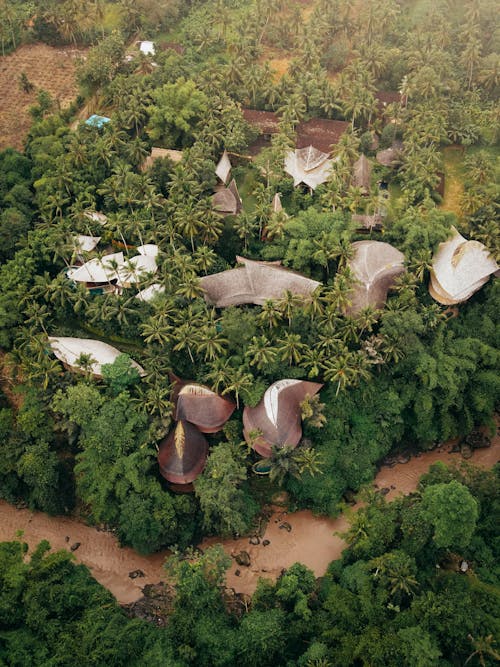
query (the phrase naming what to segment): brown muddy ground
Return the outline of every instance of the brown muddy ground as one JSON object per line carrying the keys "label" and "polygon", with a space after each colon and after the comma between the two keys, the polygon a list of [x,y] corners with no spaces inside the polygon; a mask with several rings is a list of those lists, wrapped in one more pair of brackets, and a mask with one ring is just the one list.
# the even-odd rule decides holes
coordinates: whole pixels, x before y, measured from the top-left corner
{"label": "brown muddy ground", "polygon": [[[15,539],[17,531],[23,530],[23,539],[33,548],[41,539],[47,539],[54,549],[69,549],[73,543],[80,542],[80,546],[74,553],[76,560],[87,565],[95,578],[112,592],[121,604],[129,603],[141,597],[141,589],[145,584],[157,582],[165,578],[162,567],[168,552],[162,552],[145,558],[128,548],[121,548],[113,534],[96,530],[74,519],[62,517],[50,517],[42,513],[19,509],[0,500],[0,540]],[[228,554],[235,554],[242,550],[248,551],[251,559],[250,567],[237,566],[234,562],[227,576],[227,585],[240,593],[252,594],[260,577],[276,578],[282,570],[299,561],[313,570],[317,576],[323,575],[330,561],[339,557],[346,544],[333,532],[346,530],[347,522],[344,516],[333,519],[313,516],[308,510],[286,515],[283,510],[277,510],[271,518],[263,539],[269,540],[269,545],[250,545],[248,539],[226,540],[223,545]],[[461,460],[460,454],[450,453],[451,443],[437,450],[412,458],[409,463],[381,468],[374,481],[381,489],[394,487],[387,496],[390,500],[400,493],[408,493],[415,490],[420,476],[436,461],[448,462]],[[490,468],[500,459],[500,436],[496,435],[490,448],[473,451],[472,463]],[[138,569],[144,572],[144,578],[130,579],[128,573]],[[217,543],[216,538],[201,543],[202,548]],[[290,532],[280,527],[285,520],[292,527]],[[240,577],[234,573],[240,569]]]}

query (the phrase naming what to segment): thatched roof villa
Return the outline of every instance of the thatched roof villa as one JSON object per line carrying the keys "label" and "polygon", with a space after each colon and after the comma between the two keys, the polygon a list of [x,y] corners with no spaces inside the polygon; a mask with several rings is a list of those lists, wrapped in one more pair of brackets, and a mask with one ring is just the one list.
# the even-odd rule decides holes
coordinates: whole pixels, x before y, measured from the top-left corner
{"label": "thatched roof villa", "polygon": [[369,194],[371,187],[371,177],[372,167],[371,163],[363,153],[355,163],[354,162],[353,169],[352,182],[353,186],[360,188],[363,192],[363,194]]}
{"label": "thatched roof villa", "polygon": [[165,439],[160,443],[157,457],[161,475],[170,483],[183,485],[192,483],[204,469],[208,453],[208,444],[206,439],[196,426],[187,421],[183,420],[178,422]]}
{"label": "thatched roof villa", "polygon": [[242,266],[215,274],[200,277],[200,285],[205,293],[205,300],[210,304],[220,308],[236,305],[248,304],[263,305],[265,301],[282,298],[286,291],[305,297],[309,297],[320,284],[320,283],[282,267],[277,263],[251,260],[240,257],[236,257],[237,261]]}
{"label": "thatched roof villa", "polygon": [[174,417],[176,421],[187,421],[193,424],[203,433],[214,433],[220,430],[229,419],[236,407],[234,402],[219,395],[207,387],[197,383],[191,383],[178,380],[174,386],[173,398],[175,406]]}
{"label": "thatched roof villa", "polygon": [[484,245],[477,241],[465,239],[456,229],[452,228],[453,235],[449,240],[440,244],[433,258],[429,289],[430,294],[435,300],[444,305],[453,305],[467,300],[489,280],[490,276],[498,271],[499,267]]}
{"label": "thatched roof villa", "polygon": [[[70,368],[81,372],[82,368],[79,361],[83,355],[88,356],[90,360],[89,369],[94,376],[98,377],[102,377],[102,366],[106,364],[112,364],[122,352],[108,344],[98,340],[67,337],[49,337],[50,346],[55,356],[66,366]],[[138,364],[131,359],[131,366],[137,369],[141,377],[145,375],[144,369]]]}
{"label": "thatched roof villa", "polygon": [[327,181],[331,171],[333,160],[329,159],[328,155],[310,145],[308,147],[299,149],[291,150],[285,155],[285,160],[284,169],[294,179],[294,187],[302,183],[314,190],[319,185]]}
{"label": "thatched roof villa", "polygon": [[[293,447],[297,446],[302,436],[300,404],[308,395],[312,397],[322,388],[322,384],[294,379],[283,379],[271,385],[266,391],[262,399],[256,407],[252,408],[245,406],[243,413],[244,437],[262,457],[268,457],[272,454],[272,446],[281,447],[287,445]],[[251,437],[252,432],[260,432],[259,436],[255,438]]]}
{"label": "thatched roof villa", "polygon": [[142,172],[146,171],[151,168],[154,163],[158,159],[163,159],[165,158],[170,160],[176,164],[182,160],[183,156],[183,152],[178,150],[161,148],[156,147],[152,147],[151,151],[150,153],[142,164],[140,168]]}
{"label": "thatched roof villa", "polygon": [[354,249],[354,256],[349,260],[348,265],[356,280],[350,294],[351,305],[346,309],[346,315],[355,315],[368,306],[375,308],[380,308],[385,304],[388,290],[393,286],[395,278],[405,271],[403,253],[387,243],[376,241],[367,240],[354,242],[352,245]]}

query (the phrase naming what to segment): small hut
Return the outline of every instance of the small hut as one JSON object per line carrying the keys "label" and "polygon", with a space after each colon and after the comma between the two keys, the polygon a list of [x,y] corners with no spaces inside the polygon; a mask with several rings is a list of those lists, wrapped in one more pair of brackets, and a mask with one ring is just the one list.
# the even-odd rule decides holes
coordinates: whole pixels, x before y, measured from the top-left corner
{"label": "small hut", "polygon": [[241,205],[241,201],[240,203],[231,189],[224,187],[215,192],[211,199],[213,211],[223,216],[230,215],[235,215],[239,212]]}
{"label": "small hut", "polygon": [[354,162],[353,169],[352,184],[362,190],[363,194],[368,195],[371,189],[371,177],[372,167],[370,162],[363,153],[355,163]]}
{"label": "small hut", "polygon": [[204,469],[208,453],[208,444],[206,439],[196,426],[187,421],[183,420],[177,423],[175,427],[161,443],[158,452],[158,462],[161,475],[170,483],[183,485],[192,483]]}
{"label": "small hut", "polygon": [[350,296],[351,305],[344,310],[346,315],[355,316],[366,307],[381,308],[385,303],[388,291],[393,286],[395,278],[405,271],[403,254],[388,243],[366,240],[353,242],[354,256],[349,261],[348,265],[356,281],[351,291]]}
{"label": "small hut", "polygon": [[141,171],[144,172],[150,169],[154,163],[158,159],[169,159],[175,164],[179,163],[183,157],[183,152],[178,150],[161,148],[156,147],[152,147],[150,155],[144,161],[141,166]]}
{"label": "small hut", "polygon": [[400,165],[402,160],[403,154],[403,144],[399,141],[395,141],[391,147],[381,151],[377,152],[376,157],[377,162],[383,166],[390,168],[394,168]]}
{"label": "small hut", "polygon": [[[243,413],[244,436],[247,442],[263,457],[271,456],[273,446],[278,447],[288,446],[296,447],[302,436],[300,403],[308,396],[312,397],[322,388],[322,384],[294,379],[283,379],[271,385],[266,391],[262,399],[257,406],[253,408],[245,406]],[[253,437],[254,433],[258,433],[257,437]]]}
{"label": "small hut", "polygon": [[383,227],[383,217],[379,214],[352,214],[352,221],[356,223],[356,230],[361,232],[370,231],[381,231]]}
{"label": "small hut", "polygon": [[492,274],[496,273],[499,269],[498,265],[485,246],[480,242],[466,239],[452,226],[453,236],[447,241],[440,244],[433,258],[429,289],[430,294],[435,300],[444,305],[452,305],[466,301],[487,282]]}
{"label": "small hut", "polygon": [[295,187],[304,182],[312,191],[319,185],[325,182],[329,177],[333,161],[329,159],[328,154],[321,151],[311,145],[307,147],[289,151],[285,157],[285,171],[293,178]]}
{"label": "small hut", "polygon": [[272,299],[281,299],[287,291],[305,298],[309,297],[321,283],[315,281],[282,267],[278,263],[249,260],[238,256],[236,261],[243,266],[207,276],[200,277],[200,285],[205,293],[205,300],[210,304],[220,308],[236,305],[248,304],[263,305],[265,301]]}

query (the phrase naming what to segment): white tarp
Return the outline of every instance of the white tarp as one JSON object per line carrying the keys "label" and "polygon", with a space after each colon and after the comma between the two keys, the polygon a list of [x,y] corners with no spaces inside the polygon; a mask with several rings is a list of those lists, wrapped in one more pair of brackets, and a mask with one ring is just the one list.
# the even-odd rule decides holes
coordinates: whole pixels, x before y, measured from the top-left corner
{"label": "white tarp", "polygon": [[[92,339],[85,339],[69,337],[49,337],[49,341],[53,352],[58,359],[72,368],[83,370],[79,362],[81,355],[88,355],[90,358],[90,369],[93,374],[98,376],[102,375],[102,365],[113,363],[120,354],[122,354],[119,350],[104,342]],[[141,376],[145,375],[144,369],[138,364],[131,359],[131,365],[136,368]]]}

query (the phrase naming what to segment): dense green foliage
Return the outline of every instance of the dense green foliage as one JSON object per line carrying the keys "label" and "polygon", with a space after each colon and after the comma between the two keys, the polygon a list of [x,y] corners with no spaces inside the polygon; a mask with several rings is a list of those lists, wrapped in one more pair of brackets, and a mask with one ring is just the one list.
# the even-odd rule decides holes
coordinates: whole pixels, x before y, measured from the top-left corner
{"label": "dense green foliage", "polygon": [[[299,3],[274,2],[149,0],[110,2],[22,2],[4,0],[1,26],[5,49],[33,35],[50,43],[92,44],[77,72],[81,90],[112,121],[102,128],[68,124],[71,112],[58,113],[52,101],[40,92],[23,156],[9,149],[0,154],[0,345],[14,364],[22,397],[20,410],[2,401],[0,496],[51,512],[71,511],[76,503],[91,521],[116,527],[121,541],[145,552],[176,544],[184,547],[202,533],[243,533],[249,526],[262,497],[248,479],[254,454],[241,447],[241,407],[256,405],[271,382],[287,377],[324,382],[321,398],[325,420],[305,422],[305,439],[296,458],[274,454],[272,482],[289,490],[292,504],[334,514],[346,488],[357,490],[372,479],[377,463],[393,449],[410,444],[420,449],[491,423],[499,393],[498,348],[499,287],[492,281],[454,313],[434,303],[427,290],[432,254],[454,226],[498,254],[495,105],[498,88],[498,57],[491,29],[496,7],[490,0],[475,0],[451,13],[447,3],[371,1],[362,13],[342,0],[317,0],[307,16]],[[156,448],[171,426],[172,405],[169,373],[208,385],[235,400],[238,408],[228,430],[210,437],[210,457],[192,496],[177,496],[168,489],[156,466]],[[198,278],[233,266],[237,255],[278,261],[323,283],[308,301],[289,294],[263,305],[213,309],[203,300]],[[165,291],[149,304],[137,300],[135,286],[118,293],[92,294],[66,279],[67,266],[79,261],[74,234],[102,236],[98,254],[157,242],[159,272],[139,286],[159,282]],[[397,282],[383,310],[366,309],[354,317],[344,315],[350,300],[352,242],[364,238],[351,219],[353,214],[384,212],[384,232],[370,232],[370,238],[388,241],[405,253],[407,272]],[[349,128],[333,148],[337,160],[328,181],[313,193],[296,187],[282,169],[284,152],[294,143],[297,123],[316,116],[348,121]],[[122,358],[97,381],[83,359],[80,374],[63,369],[48,351],[47,335],[90,336],[113,344],[145,368],[145,378],[130,375]],[[443,148],[452,141],[465,151],[466,178],[459,217],[441,208],[437,191]],[[224,219],[211,209],[215,165],[224,149],[231,151],[244,211]],[[375,135],[384,149],[400,138],[405,143],[402,159],[394,170],[375,163],[367,193],[352,184],[352,165],[362,153],[373,159]],[[243,106],[280,113],[279,130],[253,163],[244,157],[257,132],[243,119]],[[152,146],[183,150],[182,161],[156,160],[150,169],[141,168]],[[274,48],[290,64],[281,79],[272,74],[268,57]],[[155,39],[155,58],[139,54],[129,36]],[[381,108],[376,91],[401,90],[403,96]],[[102,210],[109,218],[105,228],[85,213]],[[279,191],[287,214],[272,211],[271,202]]]}
{"label": "dense green foliage", "polygon": [[[498,468],[490,473],[465,465],[460,469],[437,464],[422,478],[418,492],[387,504],[381,495],[373,493],[366,506],[353,515],[346,537],[349,545],[340,561],[332,562],[325,577],[317,581],[307,568],[297,563],[284,572],[275,583],[261,579],[251,601],[238,605],[224,591],[224,577],[230,561],[219,546],[187,558],[173,557],[166,563],[169,575],[175,583],[175,598],[163,617],[167,625],[160,629],[139,620],[128,620],[104,589],[92,579],[84,566],[73,564],[65,552],[46,555],[46,544],[39,545],[29,560],[23,559],[24,549],[20,542],[3,543],[0,548],[0,661],[6,665],[74,665],[140,665],[176,667],[203,666],[284,667],[322,667],[338,665],[449,667],[466,664],[493,666],[499,658],[497,639],[500,633],[499,552],[497,533],[500,515]],[[436,512],[433,503],[445,491],[455,513]],[[458,514],[471,529],[457,541]],[[453,552],[443,544],[442,535],[453,535]],[[459,570],[463,558],[470,566],[466,574]],[[476,519],[467,521],[470,510]]]}

